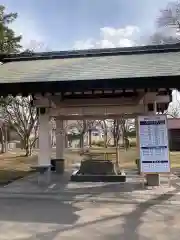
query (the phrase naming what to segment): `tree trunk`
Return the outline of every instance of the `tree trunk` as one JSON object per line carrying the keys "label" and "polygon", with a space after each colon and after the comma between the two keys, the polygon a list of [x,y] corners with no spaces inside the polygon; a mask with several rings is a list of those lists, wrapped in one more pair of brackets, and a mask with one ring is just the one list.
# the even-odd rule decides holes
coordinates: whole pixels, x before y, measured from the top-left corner
{"label": "tree trunk", "polygon": [[107,148],[107,132],[105,130],[104,135],[104,147]]}
{"label": "tree trunk", "polygon": [[25,152],[25,156],[29,156],[29,146],[30,145],[26,144],[25,148],[26,154]]}
{"label": "tree trunk", "polygon": [[28,144],[27,151],[28,155],[26,156],[31,156],[32,155],[32,151],[33,149],[36,145],[36,143],[38,139],[38,137],[34,137],[34,140],[33,141],[29,141],[27,142]]}
{"label": "tree trunk", "polygon": [[114,137],[114,147],[117,147],[118,143],[118,140],[116,134]]}
{"label": "tree trunk", "polygon": [[84,143],[84,134],[83,132],[80,136],[80,148],[83,149]]}
{"label": "tree trunk", "polygon": [[93,146],[92,145],[92,132],[90,128],[88,132],[89,138],[88,136],[89,140],[89,147]]}
{"label": "tree trunk", "polygon": [[4,135],[2,127],[0,128],[1,136],[1,154],[4,153],[4,147],[5,149],[4,144]]}
{"label": "tree trunk", "polygon": [[23,148],[25,151],[25,156],[30,156],[31,151],[30,148],[32,148],[33,144],[30,143],[29,139],[30,138],[26,136],[25,139],[22,140],[23,144]]}
{"label": "tree trunk", "polygon": [[7,152],[8,150],[8,139],[7,132],[7,128],[5,125],[4,130],[4,137],[5,141],[4,146],[4,151]]}
{"label": "tree trunk", "polygon": [[30,144],[30,143],[26,145],[25,150],[25,156],[31,156],[32,154],[32,152],[33,144]]}
{"label": "tree trunk", "polygon": [[120,131],[120,123],[119,119],[117,119],[113,121],[113,133],[114,147],[116,147],[119,141]]}
{"label": "tree trunk", "polygon": [[68,136],[69,135],[65,134],[65,148],[68,148]]}
{"label": "tree trunk", "polygon": [[33,155],[32,154],[33,145],[31,144],[29,147],[29,156]]}
{"label": "tree trunk", "polygon": [[114,120],[113,123],[113,129],[112,133],[113,137],[113,146],[116,147],[116,120]]}

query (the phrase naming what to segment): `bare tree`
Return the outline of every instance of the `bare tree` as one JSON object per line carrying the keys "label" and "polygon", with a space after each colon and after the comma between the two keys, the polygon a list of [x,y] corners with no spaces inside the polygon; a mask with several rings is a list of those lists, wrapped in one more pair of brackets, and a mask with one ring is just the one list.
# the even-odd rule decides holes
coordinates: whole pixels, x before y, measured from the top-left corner
{"label": "bare tree", "polygon": [[130,130],[131,129],[135,128],[134,125],[134,124],[130,119],[126,119],[122,116],[121,118],[112,120],[111,129],[112,134],[113,136],[114,142],[114,146],[118,146],[118,145],[120,141],[122,142],[124,147],[126,148],[128,147],[127,142],[128,138],[128,134]]}
{"label": "bare tree", "polygon": [[82,148],[83,150],[84,144],[84,136],[87,130],[87,124],[86,120],[76,120],[78,121],[73,121],[67,126],[67,130],[68,128],[70,132],[74,132],[79,135],[80,139],[80,148]]}
{"label": "bare tree", "polygon": [[35,40],[30,40],[30,41],[27,45],[27,49],[24,49],[24,53],[27,53],[32,54],[36,52],[43,52],[41,51],[45,52],[49,52],[52,50],[47,46],[49,45],[47,45],[43,42]]}
{"label": "bare tree", "polygon": [[85,134],[88,134],[89,143],[88,143],[90,147],[92,143],[91,141],[92,137],[92,132],[94,127],[97,125],[98,121],[96,120],[76,120],[78,121],[74,121],[67,125],[67,130],[71,131],[69,132],[73,132],[73,131],[80,136],[80,148],[84,149],[84,140]]}
{"label": "bare tree", "polygon": [[89,141],[88,143],[90,147],[92,143],[92,133],[93,127],[95,127],[97,123],[97,121],[95,120],[84,120],[82,121],[77,121],[77,125],[79,130],[80,136],[80,147],[83,148],[84,142],[84,137],[86,133],[88,133],[88,137]]}
{"label": "bare tree", "polygon": [[4,119],[1,119],[0,122],[0,132],[1,148],[1,153],[3,153],[7,152],[8,149],[7,144],[7,125]]}
{"label": "bare tree", "polygon": [[175,44],[180,43],[180,2],[178,1],[175,1],[168,3],[166,7],[160,11],[160,13],[156,20],[156,24],[157,28],[156,32],[150,37],[150,44],[159,44],[157,45],[164,44]]}
{"label": "bare tree", "polygon": [[156,22],[157,27],[157,31],[150,39],[151,43],[156,44],[169,44],[180,43],[180,2],[178,1],[174,1],[169,3],[168,3],[166,7],[165,8],[161,10]]}
{"label": "bare tree", "polygon": [[172,118],[179,118],[180,116],[180,104],[179,95],[180,97],[179,93],[180,95],[179,91],[175,90],[173,90],[172,93],[172,101],[169,105],[167,110],[163,113],[168,114],[166,115]]}
{"label": "bare tree", "polygon": [[96,127],[97,121],[98,120],[86,120],[86,124],[88,136],[88,144],[90,148],[92,145],[92,132],[95,127]]}
{"label": "bare tree", "polygon": [[80,137],[80,148],[83,149],[84,147],[84,136],[87,130],[87,121],[85,120],[80,121],[82,120],[78,120],[76,123],[76,127],[79,133]]}
{"label": "bare tree", "polygon": [[150,41],[150,44],[158,45],[165,44],[174,44],[179,43],[179,39],[173,36],[168,36],[164,33],[160,31],[159,32],[155,32],[150,38],[149,43]]}
{"label": "bare tree", "polygon": [[166,7],[160,11],[160,14],[158,18],[157,19],[157,26],[160,28],[171,28],[176,31],[174,32],[176,33],[180,31],[180,2],[178,1],[175,1],[168,3]]}
{"label": "bare tree", "polygon": [[109,127],[109,135],[111,135],[111,140],[113,137],[113,145],[114,147],[118,146],[118,145],[120,138],[121,133],[120,130],[120,120],[118,119],[109,119],[105,121],[109,122],[108,123]]}
{"label": "bare tree", "polygon": [[104,135],[104,147],[107,148],[108,146],[108,142],[109,138],[108,140],[108,134],[109,122],[106,120],[97,120],[96,125],[99,129],[100,128]]}
{"label": "bare tree", "polygon": [[113,138],[114,147],[118,146],[121,140],[124,146],[127,146],[127,137],[128,133],[130,130],[130,128],[134,128],[134,123],[131,123],[133,122],[126,119],[123,116],[117,119],[113,119],[99,120],[97,124],[100,127],[104,134],[104,146],[107,147],[111,139]]}
{"label": "bare tree", "polygon": [[167,112],[166,113],[167,115],[173,118],[177,118],[180,117],[180,102],[178,101],[174,102],[169,106],[169,107]]}
{"label": "bare tree", "polygon": [[51,117],[50,120],[50,135],[51,143],[51,147],[55,146],[56,142],[56,122],[54,117]]}
{"label": "bare tree", "polygon": [[31,104],[32,100],[31,96],[25,97],[19,97],[21,96],[14,97],[10,97],[10,96],[5,99],[1,99],[2,112],[3,112],[4,117],[9,125],[18,135],[21,141],[23,148],[26,152],[26,156],[31,155],[32,151],[32,148],[38,138],[38,117],[36,108]]}

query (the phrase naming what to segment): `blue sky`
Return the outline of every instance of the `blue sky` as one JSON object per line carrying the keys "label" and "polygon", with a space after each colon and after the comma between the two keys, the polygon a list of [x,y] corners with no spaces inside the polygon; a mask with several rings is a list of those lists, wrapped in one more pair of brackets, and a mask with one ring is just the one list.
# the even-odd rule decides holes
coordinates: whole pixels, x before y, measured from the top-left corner
{"label": "blue sky", "polygon": [[166,6],[168,0],[53,0],[49,1],[45,0],[0,0],[0,4],[6,5],[8,11],[13,11],[19,14],[18,20],[12,26],[19,35],[20,32],[23,36],[22,44],[26,47],[33,45],[34,48],[47,48],[53,50],[57,50],[77,48],[116,46],[128,46],[133,44],[134,40],[140,37],[148,35],[153,31],[155,19],[158,14],[160,9]]}

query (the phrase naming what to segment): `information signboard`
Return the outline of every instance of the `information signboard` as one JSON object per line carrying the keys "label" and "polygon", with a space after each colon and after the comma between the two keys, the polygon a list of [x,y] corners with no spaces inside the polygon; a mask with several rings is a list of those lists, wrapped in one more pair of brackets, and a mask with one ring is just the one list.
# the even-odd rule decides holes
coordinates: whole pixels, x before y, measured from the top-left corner
{"label": "information signboard", "polygon": [[169,148],[168,135],[167,123],[167,119],[166,115],[158,115],[154,116],[139,116],[138,121],[139,136],[140,158],[140,163],[141,169],[140,169],[142,173],[163,173],[170,172]]}

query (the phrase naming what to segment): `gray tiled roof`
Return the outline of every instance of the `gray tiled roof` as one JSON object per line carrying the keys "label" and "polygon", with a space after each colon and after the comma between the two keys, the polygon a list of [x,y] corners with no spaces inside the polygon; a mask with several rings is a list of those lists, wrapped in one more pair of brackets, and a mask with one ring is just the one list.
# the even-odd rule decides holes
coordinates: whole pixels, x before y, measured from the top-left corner
{"label": "gray tiled roof", "polygon": [[11,82],[20,82],[55,81],[83,80],[94,79],[123,78],[131,78],[157,76],[176,75],[180,75],[180,52],[169,52],[167,53],[161,53],[121,55],[112,56],[90,57],[57,59],[39,60],[24,61],[14,62],[5,63],[0,66],[0,83]]}

